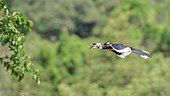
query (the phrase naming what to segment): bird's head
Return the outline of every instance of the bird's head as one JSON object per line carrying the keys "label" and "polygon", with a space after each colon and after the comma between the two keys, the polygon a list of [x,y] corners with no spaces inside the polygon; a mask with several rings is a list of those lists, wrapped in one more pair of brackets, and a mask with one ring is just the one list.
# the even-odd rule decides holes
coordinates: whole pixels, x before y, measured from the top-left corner
{"label": "bird's head", "polygon": [[90,50],[92,48],[105,49],[109,48],[111,45],[111,43],[109,42],[105,42],[107,43],[93,43],[91,47],[90,46]]}
{"label": "bird's head", "polygon": [[90,48],[90,49],[95,48],[102,49],[103,44],[101,43],[93,43],[91,47]]}

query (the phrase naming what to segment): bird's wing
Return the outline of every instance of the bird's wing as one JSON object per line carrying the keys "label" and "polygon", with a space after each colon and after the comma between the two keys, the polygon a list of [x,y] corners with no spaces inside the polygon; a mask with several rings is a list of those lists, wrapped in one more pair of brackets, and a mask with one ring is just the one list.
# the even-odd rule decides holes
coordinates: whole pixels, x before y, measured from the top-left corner
{"label": "bird's wing", "polygon": [[112,44],[112,48],[113,47],[118,50],[124,49],[128,47],[129,47],[129,46],[122,44]]}
{"label": "bird's wing", "polygon": [[131,48],[129,46],[122,44],[112,44],[112,49],[116,51],[116,52],[123,53],[131,51]]}

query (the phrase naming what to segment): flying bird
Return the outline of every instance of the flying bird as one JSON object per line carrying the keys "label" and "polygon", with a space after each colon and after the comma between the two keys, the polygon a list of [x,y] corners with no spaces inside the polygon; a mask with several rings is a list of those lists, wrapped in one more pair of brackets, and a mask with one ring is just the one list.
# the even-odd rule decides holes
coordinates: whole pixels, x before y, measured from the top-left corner
{"label": "flying bird", "polygon": [[90,49],[93,48],[103,49],[108,50],[115,53],[118,57],[123,58],[127,56],[133,52],[134,53],[145,59],[147,59],[151,56],[149,52],[142,50],[137,49],[127,45],[123,44],[112,44],[109,42],[105,42],[107,43],[93,43],[93,44],[90,48]]}

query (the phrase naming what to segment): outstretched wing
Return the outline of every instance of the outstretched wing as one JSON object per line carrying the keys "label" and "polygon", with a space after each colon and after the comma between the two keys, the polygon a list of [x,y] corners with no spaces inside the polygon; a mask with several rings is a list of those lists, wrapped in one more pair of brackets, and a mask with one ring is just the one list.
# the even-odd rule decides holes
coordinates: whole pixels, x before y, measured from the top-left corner
{"label": "outstretched wing", "polygon": [[112,44],[112,47],[117,50],[122,50],[128,47],[129,47],[129,46],[122,44]]}
{"label": "outstretched wing", "polygon": [[118,52],[123,53],[131,50],[132,49],[128,46],[123,44],[112,44],[112,49]]}
{"label": "outstretched wing", "polygon": [[135,53],[141,57],[145,59],[147,59],[151,56],[149,52],[143,50],[135,49],[133,47],[132,52],[134,52]]}
{"label": "outstretched wing", "polygon": [[122,44],[112,44],[112,51],[117,54],[118,57],[123,58],[130,54],[132,51],[130,47],[126,45]]}

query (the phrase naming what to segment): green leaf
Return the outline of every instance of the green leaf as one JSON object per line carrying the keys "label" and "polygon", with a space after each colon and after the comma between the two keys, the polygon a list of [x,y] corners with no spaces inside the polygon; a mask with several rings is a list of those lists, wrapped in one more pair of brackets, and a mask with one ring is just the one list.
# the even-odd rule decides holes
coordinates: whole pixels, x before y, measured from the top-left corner
{"label": "green leaf", "polygon": [[32,65],[30,59],[25,53],[24,48],[25,38],[24,34],[28,32],[31,28],[33,25],[32,21],[28,20],[27,17],[20,12],[9,13],[11,12],[6,8],[6,4],[2,1],[0,1],[0,9],[3,9],[4,11],[3,13],[2,11],[2,16],[0,20],[1,24],[0,22],[1,27],[0,30],[1,34],[0,39],[0,46],[3,45],[8,46],[9,50],[10,50],[10,54],[7,55],[8,58],[5,58],[1,59],[1,64],[3,64],[5,68],[6,66],[7,71],[10,70],[12,75],[18,78],[18,81],[21,81],[24,77],[26,73],[34,74],[33,77],[37,76],[35,81],[38,83],[40,83],[36,81],[39,80],[38,75],[37,69]]}

